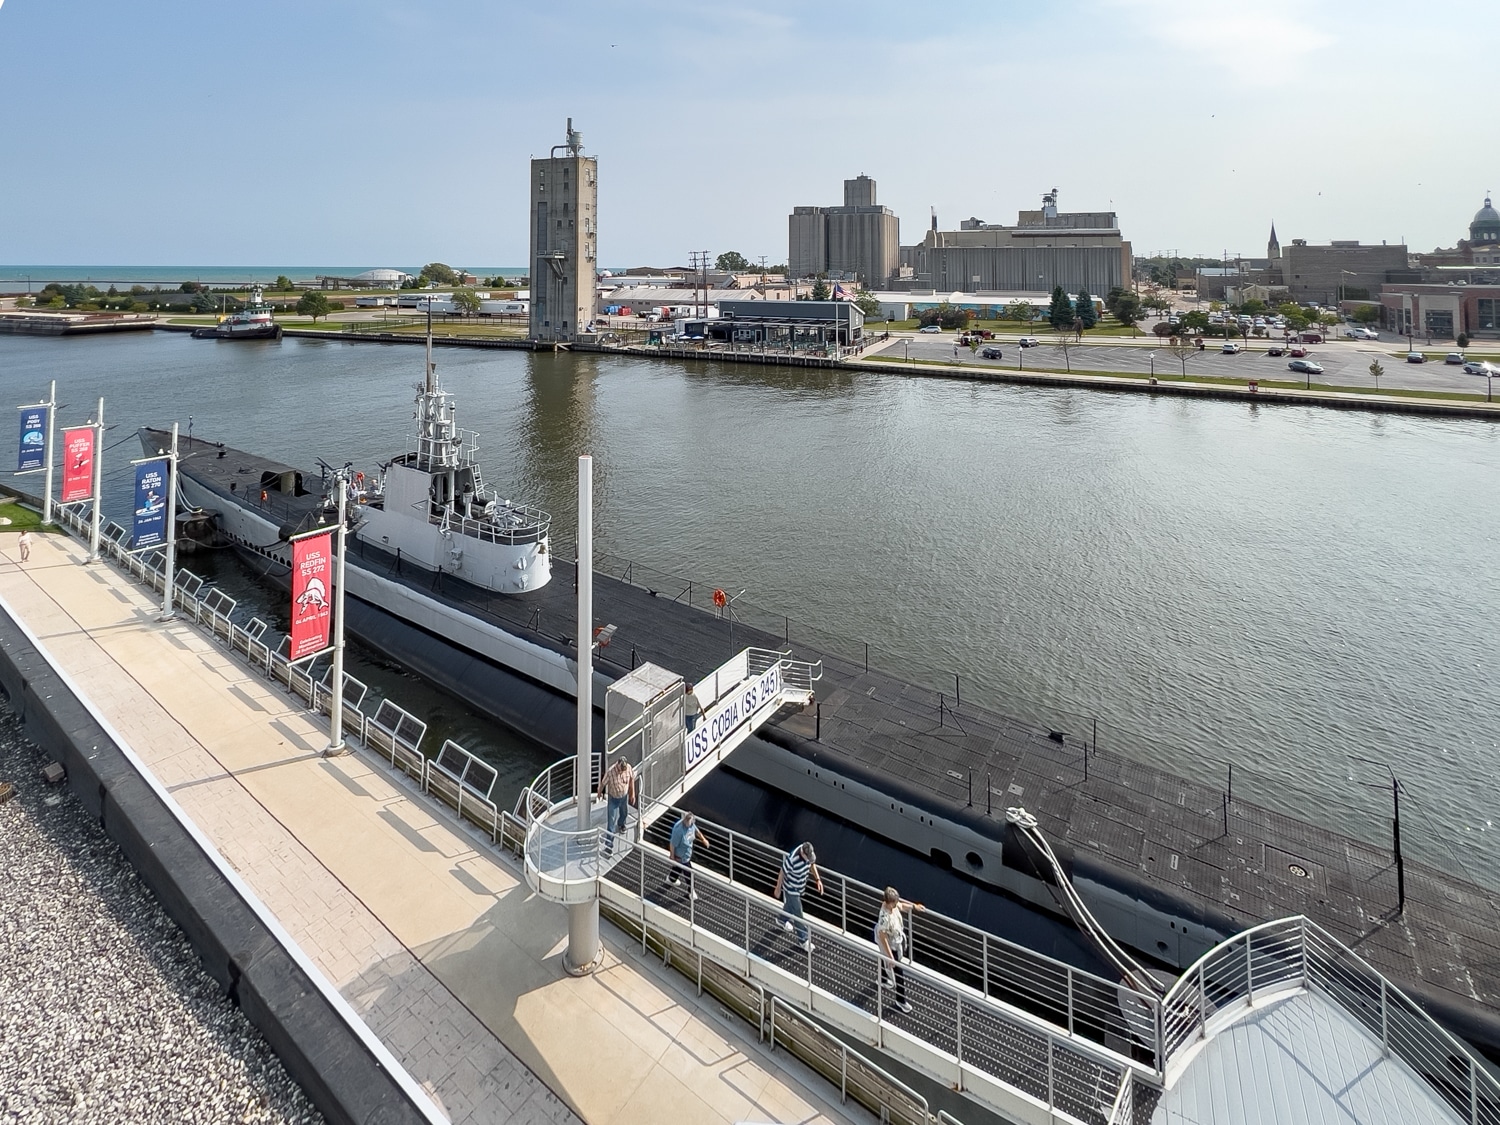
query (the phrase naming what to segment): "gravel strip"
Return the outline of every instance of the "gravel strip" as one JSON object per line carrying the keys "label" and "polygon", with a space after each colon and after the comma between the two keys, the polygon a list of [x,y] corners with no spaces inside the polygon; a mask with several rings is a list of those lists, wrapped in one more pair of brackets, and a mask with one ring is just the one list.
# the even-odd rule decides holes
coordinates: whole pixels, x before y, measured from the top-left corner
{"label": "gravel strip", "polygon": [[0,807],[0,1121],[21,1123],[148,1122],[319,1123],[323,1120],[260,1035],[203,970],[192,948],[112,841],[81,807],[66,784],[50,788],[38,776],[45,757],[25,737],[11,709],[0,700],[0,780],[14,783],[16,794]]}

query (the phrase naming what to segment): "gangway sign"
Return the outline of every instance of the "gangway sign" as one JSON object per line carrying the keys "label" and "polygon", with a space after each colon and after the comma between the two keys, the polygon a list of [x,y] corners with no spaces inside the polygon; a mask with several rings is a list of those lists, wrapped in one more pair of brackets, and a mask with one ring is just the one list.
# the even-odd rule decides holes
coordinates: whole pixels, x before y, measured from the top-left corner
{"label": "gangway sign", "polygon": [[821,675],[821,665],[790,660],[787,652],[749,648],[714,673],[692,697],[709,705],[689,729],[688,689],[682,676],[648,662],[611,684],[606,695],[606,734],[604,760],[591,771],[596,784],[602,770],[622,758],[635,768],[639,803],[620,839],[604,829],[604,805],[593,792],[583,796],[590,806],[590,828],[576,827],[577,801],[570,758],[551,766],[523,794],[517,813],[524,808],[527,822],[525,853],[528,884],[546,898],[574,904],[596,895],[596,880],[629,852],[642,831],[673,806],[716,765],[786,706],[804,706],[813,700],[813,684]]}

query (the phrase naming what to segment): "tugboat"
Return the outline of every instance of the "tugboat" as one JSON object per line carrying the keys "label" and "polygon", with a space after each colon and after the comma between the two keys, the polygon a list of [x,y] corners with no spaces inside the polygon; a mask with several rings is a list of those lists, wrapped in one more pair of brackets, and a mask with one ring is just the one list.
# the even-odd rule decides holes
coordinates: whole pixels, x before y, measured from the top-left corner
{"label": "tugboat", "polygon": [[223,318],[216,326],[194,329],[192,338],[237,339],[281,339],[282,327],[274,321],[272,307],[264,302],[263,291],[259,285],[251,288],[249,300],[245,308]]}

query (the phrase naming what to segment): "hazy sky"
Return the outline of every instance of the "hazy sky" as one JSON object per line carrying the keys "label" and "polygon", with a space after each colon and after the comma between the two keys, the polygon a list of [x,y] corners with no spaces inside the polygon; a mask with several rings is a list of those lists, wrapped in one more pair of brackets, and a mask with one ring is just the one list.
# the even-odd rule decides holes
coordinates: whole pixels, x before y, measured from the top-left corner
{"label": "hazy sky", "polygon": [[560,142],[569,115],[600,162],[600,262],[606,266],[680,263],[693,248],[786,260],[786,215],[794,204],[840,203],[842,179],[866,172],[914,242],[934,205],[945,230],[971,215],[1005,223],[1057,186],[1064,211],[1114,209],[1137,252],[1261,253],[1273,219],[1282,240],[1346,238],[1451,247],[1500,176],[1500,122],[1492,74],[1500,38],[1493,0],[1148,3],[1143,0],[960,4],[767,2],[483,3],[406,0],[261,0],[245,3],[0,0],[0,263],[394,265],[441,259],[460,266],[525,263],[527,159]]}

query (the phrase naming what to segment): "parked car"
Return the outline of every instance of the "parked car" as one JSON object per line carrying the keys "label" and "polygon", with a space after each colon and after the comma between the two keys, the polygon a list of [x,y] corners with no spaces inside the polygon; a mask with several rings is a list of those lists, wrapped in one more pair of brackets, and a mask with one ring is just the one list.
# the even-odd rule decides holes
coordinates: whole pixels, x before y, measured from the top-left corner
{"label": "parked car", "polygon": [[1424,353],[1413,351],[1407,353],[1406,360],[1409,363],[1414,363],[1418,364],[1427,362],[1427,358]]}
{"label": "parked car", "polygon": [[1451,365],[1460,365],[1467,362],[1464,353],[1460,351],[1447,353],[1444,363]]}
{"label": "parked car", "polygon": [[1307,348],[1300,346],[1294,346],[1289,351],[1289,355],[1295,358],[1305,358],[1309,353]]}
{"label": "parked car", "polygon": [[980,353],[982,358],[997,360],[1003,358],[1001,348],[994,346],[987,346],[982,348]]}
{"label": "parked car", "polygon": [[1236,342],[1230,341],[1226,341],[1221,348],[1221,353],[1229,355],[1240,354],[1243,350],[1242,346]]}
{"label": "parked car", "polygon": [[1019,338],[1017,342],[1019,347],[1026,348],[1040,346],[1042,342],[1040,338],[1032,336],[1024,336]]}
{"label": "parked car", "polygon": [[1299,335],[1300,342],[1319,344],[1324,342],[1323,336],[1319,333],[1315,332],[1304,332]]}
{"label": "parked car", "polygon": [[1348,339],[1364,339],[1363,330],[1355,327],[1351,327],[1344,330],[1342,334],[1343,338]]}
{"label": "parked car", "polygon": [[1462,369],[1463,373],[1475,375],[1490,375],[1495,371],[1488,362],[1468,361],[1463,364]]}
{"label": "parked car", "polygon": [[1376,340],[1380,339],[1378,331],[1367,327],[1361,327],[1358,330],[1366,340]]}
{"label": "parked car", "polygon": [[919,333],[928,334],[936,334],[941,332],[940,326],[933,324],[920,327],[919,329]]}
{"label": "parked car", "polygon": [[1268,356],[1275,357],[1280,357],[1286,354],[1286,349],[1280,346],[1276,346],[1272,345],[1267,351]]}
{"label": "parked car", "polygon": [[1323,373],[1322,366],[1312,361],[1304,359],[1293,359],[1287,364],[1290,371],[1311,375],[1318,375]]}

